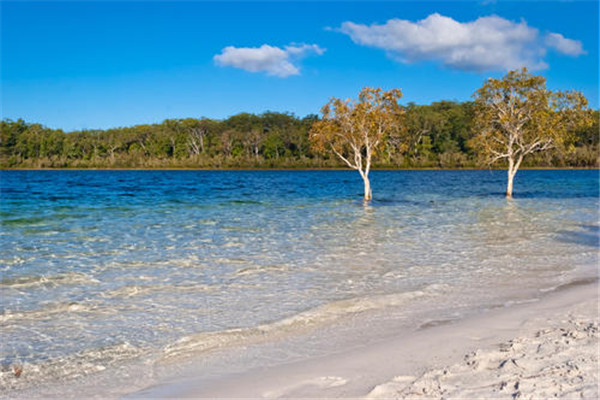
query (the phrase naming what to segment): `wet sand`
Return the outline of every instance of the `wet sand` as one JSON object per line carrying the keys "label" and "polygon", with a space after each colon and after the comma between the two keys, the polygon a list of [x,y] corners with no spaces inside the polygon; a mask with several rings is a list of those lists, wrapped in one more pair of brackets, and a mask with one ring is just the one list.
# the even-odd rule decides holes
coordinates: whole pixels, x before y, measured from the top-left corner
{"label": "wet sand", "polygon": [[208,381],[191,380],[161,385],[132,394],[126,398],[434,398],[585,398],[598,399],[598,354],[599,350],[598,323],[598,282],[594,280],[564,287],[545,295],[538,301],[493,310],[477,316],[444,324],[431,324],[411,332],[403,332],[385,341],[335,354],[268,368],[261,368]]}

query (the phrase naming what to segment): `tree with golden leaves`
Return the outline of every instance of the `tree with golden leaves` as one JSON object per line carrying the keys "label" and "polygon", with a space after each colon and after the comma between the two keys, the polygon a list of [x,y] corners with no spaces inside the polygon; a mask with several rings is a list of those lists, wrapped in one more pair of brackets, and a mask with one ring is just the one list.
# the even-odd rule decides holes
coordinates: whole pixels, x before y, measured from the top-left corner
{"label": "tree with golden leaves", "polygon": [[341,159],[347,166],[358,171],[364,182],[364,201],[370,201],[372,197],[369,175],[373,159],[383,146],[386,136],[393,130],[398,129],[401,110],[398,101],[402,95],[400,89],[394,89],[387,91],[375,88],[363,88],[360,92],[357,100],[344,100],[333,98],[321,109],[323,116],[321,120],[314,123],[309,133],[309,137],[312,148],[318,152],[331,152]]}
{"label": "tree with golden leaves", "polygon": [[508,174],[506,197],[512,199],[514,178],[525,156],[531,153],[543,151],[553,148],[560,148],[569,142],[575,130],[591,123],[587,106],[587,99],[578,91],[551,91],[546,88],[546,79],[541,76],[531,75],[525,68],[508,72],[502,79],[489,79],[475,94],[475,128],[478,132],[470,142],[471,146],[491,164],[506,159]]}

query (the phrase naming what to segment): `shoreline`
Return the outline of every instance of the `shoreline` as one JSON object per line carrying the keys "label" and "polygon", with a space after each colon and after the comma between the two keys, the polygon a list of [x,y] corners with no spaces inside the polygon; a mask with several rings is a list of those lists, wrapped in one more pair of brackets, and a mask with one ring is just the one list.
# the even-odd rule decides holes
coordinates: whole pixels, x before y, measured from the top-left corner
{"label": "shoreline", "polygon": [[[39,168],[17,167],[12,168],[8,167],[0,167],[0,171],[353,171],[352,169],[342,167],[320,168],[299,167],[295,168],[281,168],[277,167],[269,168],[217,168],[167,167],[145,168],[137,167],[125,168],[95,167],[83,168],[79,167],[67,168]],[[414,168],[372,168],[371,171],[505,171],[507,167],[481,168],[474,167],[456,168],[436,168],[432,167]],[[591,170],[600,171],[600,167],[596,166],[594,167],[520,167],[518,171],[531,170],[535,171],[554,170]]]}
{"label": "shoreline", "polygon": [[[157,385],[125,396],[126,399],[142,398],[352,398],[368,396],[378,398],[406,398],[417,389],[420,398],[440,398],[453,394],[468,398],[495,397],[510,398],[519,391],[519,396],[545,397],[554,390],[560,395],[562,388],[535,377],[533,387],[525,388],[524,371],[505,367],[504,353],[502,349],[511,344],[518,343],[521,349],[536,343],[536,336],[547,336],[545,347],[565,332],[572,332],[573,339],[587,339],[586,348],[578,348],[577,340],[571,340],[572,346],[565,350],[570,360],[560,360],[561,365],[572,365],[571,369],[585,371],[587,382],[582,382],[578,392],[585,398],[595,398],[598,392],[598,280],[567,286],[545,295],[538,301],[493,310],[458,321],[432,325],[361,347],[322,357],[316,357],[275,367],[259,368],[206,381],[191,379]],[[477,373],[495,376],[499,382],[483,389],[477,386]],[[555,349],[537,361],[544,368],[553,368],[553,354],[562,354]],[[596,348],[596,356],[591,368],[580,361],[583,355],[590,355],[590,346]],[[500,390],[502,382],[512,382],[512,392],[507,385],[505,391]],[[444,380],[452,382],[453,393],[442,385]],[[515,380],[521,377],[521,390],[514,389]],[[536,392],[543,385],[545,391],[543,395]],[[476,367],[470,369],[469,362]]]}

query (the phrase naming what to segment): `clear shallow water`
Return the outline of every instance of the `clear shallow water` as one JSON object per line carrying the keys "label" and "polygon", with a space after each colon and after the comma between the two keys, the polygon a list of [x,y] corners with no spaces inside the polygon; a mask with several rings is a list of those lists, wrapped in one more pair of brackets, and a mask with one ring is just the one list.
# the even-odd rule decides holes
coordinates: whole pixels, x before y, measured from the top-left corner
{"label": "clear shallow water", "polygon": [[[176,359],[232,344],[253,343],[264,337],[288,335],[367,312],[380,311],[379,317],[406,319],[405,323],[416,328],[427,322],[423,318],[456,318],[486,308],[528,300],[571,281],[597,275],[598,248],[598,171],[519,171],[513,202],[503,198],[505,171],[373,171],[374,202],[368,208],[362,205],[360,176],[352,171],[1,171],[0,176],[1,201],[0,296],[0,394],[11,396],[44,383],[74,382],[87,376],[121,371],[128,363],[137,362],[150,369]],[[12,366],[23,365],[23,376],[16,378]]]}

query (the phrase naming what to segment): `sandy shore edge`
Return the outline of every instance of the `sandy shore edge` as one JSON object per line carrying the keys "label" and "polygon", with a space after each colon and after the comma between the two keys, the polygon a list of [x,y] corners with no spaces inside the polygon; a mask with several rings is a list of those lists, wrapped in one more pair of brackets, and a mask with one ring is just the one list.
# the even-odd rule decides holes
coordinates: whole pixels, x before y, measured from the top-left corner
{"label": "sandy shore edge", "polygon": [[125,397],[130,398],[366,398],[523,398],[598,398],[599,390],[598,281],[570,285],[545,295],[539,301],[493,310],[481,315],[445,325],[434,326],[408,334],[404,333],[383,342],[324,357],[320,357],[271,368],[251,370],[243,374],[230,375],[210,382],[188,381],[154,387]]}

